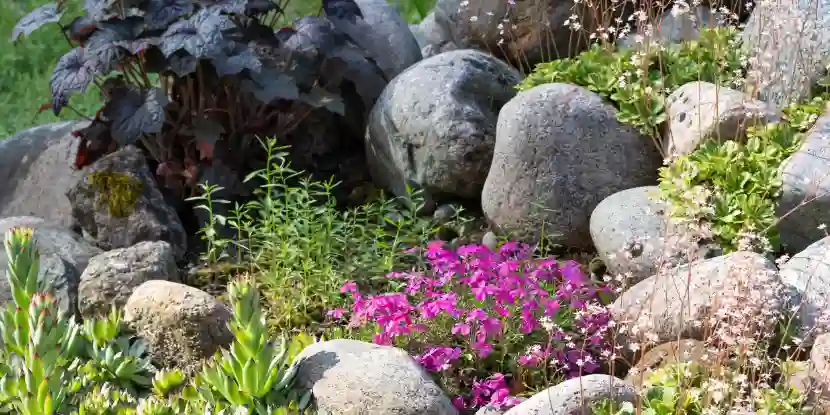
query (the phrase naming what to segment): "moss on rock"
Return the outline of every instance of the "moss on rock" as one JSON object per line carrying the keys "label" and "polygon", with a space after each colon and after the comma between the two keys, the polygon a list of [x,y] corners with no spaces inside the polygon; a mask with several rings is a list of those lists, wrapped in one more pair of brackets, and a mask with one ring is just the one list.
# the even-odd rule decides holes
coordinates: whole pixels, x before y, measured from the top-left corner
{"label": "moss on rock", "polygon": [[98,195],[98,202],[101,207],[106,206],[110,215],[114,217],[127,217],[134,211],[137,202],[144,190],[144,183],[140,180],[133,177],[129,174],[105,170],[91,173],[88,177],[90,183]]}

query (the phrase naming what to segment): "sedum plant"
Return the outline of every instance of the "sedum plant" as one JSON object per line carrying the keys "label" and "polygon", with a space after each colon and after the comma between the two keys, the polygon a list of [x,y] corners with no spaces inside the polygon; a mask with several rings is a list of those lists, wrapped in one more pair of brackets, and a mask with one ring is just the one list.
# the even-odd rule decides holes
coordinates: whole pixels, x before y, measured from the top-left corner
{"label": "sedum plant", "polygon": [[292,387],[297,367],[291,363],[298,352],[315,339],[305,336],[294,337],[289,348],[284,338],[279,344],[270,340],[259,303],[259,291],[249,278],[240,278],[230,283],[229,296],[235,315],[229,326],[236,337],[230,349],[217,354],[194,379],[189,379],[179,370],[158,370],[153,366],[141,340],[133,339],[122,333],[121,313],[114,309],[108,316],[77,323],[73,317],[61,311],[49,283],[38,280],[39,258],[31,228],[15,228],[7,233],[4,243],[9,262],[7,274],[13,300],[5,309],[0,320],[0,412],[27,415],[73,414],[86,415],[112,415],[235,414],[240,413],[262,415],[298,413],[310,404],[311,392],[300,393]]}
{"label": "sedum plant", "polygon": [[[806,404],[805,396],[794,389],[779,382],[773,387],[761,382],[756,386],[753,381],[747,382],[745,375],[732,374],[727,371],[724,375],[711,373],[698,363],[676,363],[655,370],[647,379],[636,403],[616,403],[610,400],[603,400],[594,405],[592,412],[595,415],[687,415],[751,413],[762,415],[805,415],[813,413],[813,408]],[[753,391],[749,394],[746,383],[752,383]]]}
{"label": "sedum plant", "polygon": [[707,28],[702,30],[698,40],[639,51],[631,49],[613,50],[597,43],[574,58],[561,59],[537,65],[533,72],[516,87],[520,90],[526,90],[538,85],[549,83],[569,83],[582,86],[611,101],[618,109],[617,117],[621,121],[637,127],[646,135],[655,138],[659,137],[660,129],[666,119],[665,100],[668,95],[684,84],[695,81],[705,81],[723,85],[728,85],[740,79],[743,69],[742,59],[733,28]]}
{"label": "sedum plant", "polygon": [[727,252],[745,249],[778,250],[778,236],[774,226],[777,220],[775,210],[782,183],[779,170],[782,163],[797,150],[805,133],[825,110],[827,96],[819,96],[806,103],[791,105],[784,109],[784,118],[781,123],[750,127],[746,139],[741,141],[730,140],[722,142],[711,140],[704,143],[695,151],[678,159],[672,164],[661,169],[659,186],[662,198],[668,202],[670,216],[679,220],[702,220],[711,225],[714,239]]}

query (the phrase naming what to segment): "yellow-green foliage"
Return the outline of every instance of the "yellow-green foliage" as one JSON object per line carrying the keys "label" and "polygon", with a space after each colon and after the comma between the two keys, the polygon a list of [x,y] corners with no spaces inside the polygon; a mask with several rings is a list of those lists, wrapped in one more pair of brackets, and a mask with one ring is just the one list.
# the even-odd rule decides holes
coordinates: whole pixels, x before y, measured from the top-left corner
{"label": "yellow-green foliage", "polygon": [[588,50],[573,58],[563,59],[537,65],[533,72],[516,87],[521,91],[526,90],[538,85],[550,83],[569,83],[585,87],[613,103],[619,109],[617,116],[620,121],[636,126],[645,134],[654,137],[659,136],[659,127],[665,120],[665,97],[684,84],[694,81],[704,81],[724,85],[730,85],[742,72],[742,57],[734,28],[703,29],[700,39],[639,52],[629,49],[614,50],[595,44]]}
{"label": "yellow-green foliage", "polygon": [[107,206],[109,214],[115,217],[125,217],[130,215],[134,210],[136,204],[144,189],[144,183],[128,174],[124,173],[108,171],[100,171],[91,173],[88,177],[89,181],[99,196],[98,200],[99,206]]}
{"label": "yellow-green foliage", "polygon": [[[777,249],[777,235],[773,226],[777,220],[775,213],[776,203],[781,187],[779,167],[800,145],[804,132],[811,128],[817,118],[824,110],[826,97],[818,97],[805,104],[792,105],[784,109],[785,118],[781,123],[750,128],[745,141],[706,141],[695,151],[680,158],[670,165],[661,169],[660,188],[662,197],[668,201],[670,216],[684,220],[702,220],[711,225],[716,242],[728,252],[738,250],[742,240],[751,234],[750,241],[758,241],[758,237],[769,242],[770,246],[764,244],[753,247],[764,249]],[[707,195],[703,201],[689,195]]]}
{"label": "yellow-green foliage", "polygon": [[[650,374],[636,404],[629,402],[618,404],[610,400],[603,400],[594,405],[592,415],[634,415],[639,413],[654,415],[702,415],[712,413],[752,413],[762,415],[806,415],[812,413],[812,408],[805,404],[805,396],[782,381],[771,387],[761,382],[749,381],[753,388],[754,395],[748,397],[745,376],[729,370],[722,371],[705,367],[696,363],[678,363],[660,368]],[[738,402],[743,402],[743,406],[736,406]]]}

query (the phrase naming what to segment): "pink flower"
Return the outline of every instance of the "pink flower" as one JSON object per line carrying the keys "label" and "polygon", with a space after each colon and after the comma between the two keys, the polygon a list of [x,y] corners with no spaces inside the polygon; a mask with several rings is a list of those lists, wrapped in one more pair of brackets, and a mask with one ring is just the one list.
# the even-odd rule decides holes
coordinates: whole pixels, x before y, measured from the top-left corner
{"label": "pink flower", "polygon": [[458,360],[462,352],[460,348],[438,347],[434,347],[427,350],[425,353],[414,358],[417,361],[429,371],[436,372],[448,370],[454,362]]}
{"label": "pink flower", "polygon": [[469,324],[467,323],[459,322],[454,325],[451,331],[452,334],[455,335],[469,336],[471,332],[471,328]]}
{"label": "pink flower", "polygon": [[337,308],[330,310],[327,312],[327,316],[335,319],[339,319],[343,317],[343,316],[346,312],[346,310],[342,308]]}

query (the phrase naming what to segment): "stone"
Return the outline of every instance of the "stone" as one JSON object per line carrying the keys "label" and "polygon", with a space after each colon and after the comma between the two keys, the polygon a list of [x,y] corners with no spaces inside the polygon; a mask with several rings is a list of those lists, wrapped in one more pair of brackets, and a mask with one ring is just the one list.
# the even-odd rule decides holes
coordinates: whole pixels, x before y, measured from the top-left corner
{"label": "stone", "polygon": [[220,348],[228,346],[233,340],[233,335],[226,325],[232,317],[229,309],[206,292],[179,283],[161,280],[150,280],[137,287],[127,301],[124,308],[124,322],[147,342],[153,362],[161,368],[178,368],[189,374],[193,374],[200,369],[203,362],[213,356]]}
{"label": "stone", "polygon": [[567,380],[534,395],[527,400],[507,411],[504,415],[577,415],[590,413],[594,405],[608,398],[617,403],[629,402],[633,403],[636,398],[636,391],[634,387],[623,380],[605,374],[593,374]]}
{"label": "stone", "polygon": [[796,254],[780,266],[779,275],[783,283],[787,286],[798,301],[799,335],[807,345],[817,335],[829,331],[830,325],[830,237],[825,237],[809,246],[804,250]]}
{"label": "stone", "polygon": [[757,3],[744,27],[741,37],[744,49],[749,52],[748,91],[752,95],[781,107],[809,96],[812,87],[825,71],[825,65],[830,57],[830,0],[765,0]]}
{"label": "stone", "polygon": [[773,105],[754,99],[739,91],[706,82],[691,82],[680,87],[666,98],[666,110],[668,121],[664,142],[666,146],[666,153],[670,156],[682,156],[691,153],[707,140],[715,140],[721,142],[730,140],[741,141],[745,138],[748,127],[774,123],[781,120],[783,113]]}
{"label": "stone", "polygon": [[625,328],[619,344],[644,343],[639,337],[647,333],[651,341],[660,344],[681,338],[705,341],[705,333],[717,329],[720,323],[728,324],[729,311],[719,309],[724,307],[742,315],[759,315],[758,321],[747,322],[742,329],[752,333],[773,331],[770,315],[782,315],[787,304],[786,291],[781,282],[774,264],[761,255],[750,252],[735,252],[724,256],[692,262],[654,275],[627,289],[611,304],[611,312],[616,322]]}
{"label": "stone", "polygon": [[439,206],[438,206],[433,214],[433,219],[436,223],[440,224],[444,224],[450,221],[454,218],[456,214],[456,210],[454,206],[450,204],[444,204]]}
{"label": "stone", "polygon": [[68,191],[67,195],[72,205],[73,215],[83,230],[93,240],[95,244],[105,250],[129,247],[143,241],[165,241],[171,244],[177,260],[183,258],[187,249],[187,235],[177,213],[167,204],[148,167],[144,156],[139,149],[133,146],[128,146],[105,156],[86,168],[84,178]]}
{"label": "stone", "polygon": [[[418,30],[423,36],[426,44],[438,45],[442,45],[449,42],[452,42],[452,33],[448,28],[439,24],[436,17],[436,11],[432,10],[418,25]],[[426,45],[422,45],[423,48]]]}
{"label": "stone", "polygon": [[633,127],[619,122],[616,117],[617,110],[595,93],[574,85],[553,83],[538,86],[522,92],[504,106],[499,114],[494,157],[481,196],[482,208],[487,219],[497,231],[527,242],[539,240],[543,230],[552,243],[580,249],[593,249],[589,226],[590,214],[603,199],[625,189],[656,184],[657,173],[663,159],[652,140],[642,135]]}
{"label": "stone", "polygon": [[94,317],[107,314],[113,305],[122,309],[135,289],[145,282],[152,280],[179,281],[178,270],[171,246],[167,242],[159,241],[139,243],[131,247],[117,249],[100,254],[92,258],[80,278],[79,291],[79,310],[84,317]]}
{"label": "stone", "polygon": [[705,364],[708,354],[706,344],[700,341],[688,339],[683,339],[661,344],[651,349],[641,357],[636,365],[630,369],[625,381],[635,386],[640,385],[649,378],[650,374],[659,369],[679,363],[686,363]]}
{"label": "stone", "polygon": [[625,275],[627,284],[634,284],[656,273],[663,264],[671,259],[673,247],[666,247],[667,220],[664,203],[659,200],[659,188],[655,186],[644,186],[623,190],[603,199],[591,213],[590,222],[590,232],[593,243],[609,274],[613,276]]}
{"label": "stone", "polygon": [[424,59],[428,58],[447,51],[459,49],[459,47],[454,43],[451,31],[447,26],[438,23],[436,17],[436,11],[432,10],[417,26],[417,30],[423,38],[419,42],[421,49],[421,53]]}
{"label": "stone", "polygon": [[588,47],[588,36],[574,36],[574,31],[565,24],[571,15],[580,16],[581,32],[590,33],[602,25],[594,16],[614,16],[626,21],[631,11],[630,7],[617,7],[623,3],[592,4],[589,11],[586,2],[550,0],[522,1],[490,0],[438,0],[434,8],[436,24],[451,35],[451,40],[461,48],[472,48],[490,53],[516,67],[530,71],[538,63],[575,55]]}
{"label": "stone", "polygon": [[373,180],[378,186],[388,188],[397,196],[408,197],[407,186],[423,189],[427,205],[441,197],[474,199],[479,197],[489,166],[495,140],[498,111],[516,92],[514,88],[521,78],[517,72],[491,56],[472,50],[458,50],[441,54],[421,61],[398,76],[386,87],[371,112],[366,137],[367,160]]}
{"label": "stone", "polygon": [[387,80],[391,80],[406,69],[422,59],[421,48],[406,22],[400,15],[396,9],[385,0],[354,0],[361,12],[363,18],[353,23],[342,20],[331,19],[337,28],[349,36],[353,42],[367,51],[383,71]]}
{"label": "stone", "polygon": [[427,372],[404,351],[398,348],[345,339],[338,339],[313,344],[305,348],[294,360],[298,366],[295,384],[300,388],[312,390],[317,410],[322,413],[339,414],[385,414],[408,415],[456,415],[456,411],[449,399],[433,381]]}
{"label": "stone", "polygon": [[782,247],[786,252],[799,252],[828,235],[822,226],[830,226],[830,112],[826,112],[816,122],[812,129],[808,131],[801,144],[800,148],[786,160],[780,167],[782,184],[776,207],[776,217],[780,218],[776,226],[779,233]]}
{"label": "stone", "polygon": [[[497,407],[493,404],[488,404],[481,407],[476,411],[475,415],[502,415],[510,409],[509,407],[503,407],[501,408]],[[516,398],[520,403],[527,400],[527,398],[518,397]]]}
{"label": "stone", "polygon": [[0,139],[0,217],[29,216],[38,217],[64,227],[72,227],[75,223],[71,213],[71,206],[65,195],[66,190],[73,186],[82,176],[82,171],[74,169],[74,162],[80,138],[72,136],[71,132],[85,126],[86,122],[70,121],[39,126],[22,131],[11,137]]}
{"label": "stone", "polygon": [[813,393],[812,400],[816,402],[820,408],[826,411],[830,411],[830,333],[826,333],[816,337],[811,350],[808,367],[811,380],[813,381],[810,388]]}
{"label": "stone", "polygon": [[[60,310],[71,315],[78,315],[78,293],[79,277],[92,257],[98,254],[102,251],[91,245],[69,229],[58,224],[34,217],[23,216],[21,217],[9,217],[0,219],[0,238],[4,238],[9,230],[19,227],[28,227],[33,229],[33,237],[41,259],[38,277],[38,281],[51,282],[55,295]],[[0,307],[4,307],[12,301],[11,290],[6,273],[8,268],[8,258],[4,251],[0,255]]]}
{"label": "stone", "polygon": [[642,27],[637,28],[636,33],[627,35],[617,39],[617,46],[621,48],[628,47],[641,48],[651,44],[663,46],[699,39],[701,30],[705,28],[717,28],[727,25],[722,16],[712,12],[710,8],[703,5],[693,6],[690,11],[678,14],[673,13],[670,7],[663,13],[656,24],[648,22]]}
{"label": "stone", "polygon": [[498,248],[499,240],[498,236],[492,231],[486,232],[482,238],[482,244],[490,249],[490,250],[495,252]]}

